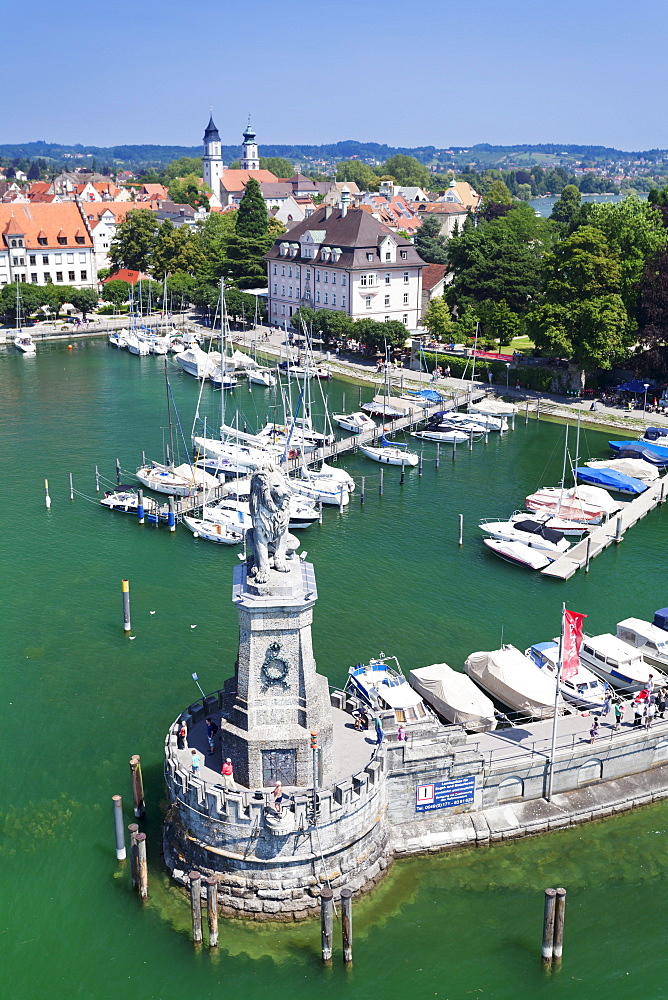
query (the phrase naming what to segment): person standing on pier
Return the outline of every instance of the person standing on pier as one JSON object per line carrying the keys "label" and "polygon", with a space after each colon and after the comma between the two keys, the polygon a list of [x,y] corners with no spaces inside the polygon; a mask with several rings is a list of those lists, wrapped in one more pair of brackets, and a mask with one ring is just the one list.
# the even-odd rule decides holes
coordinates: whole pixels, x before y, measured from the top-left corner
{"label": "person standing on pier", "polygon": [[384,736],[384,732],[381,719],[379,715],[376,715],[374,719],[375,730],[376,734],[377,745],[379,748],[383,741]]}
{"label": "person standing on pier", "polygon": [[615,726],[615,731],[620,729],[623,717],[624,709],[622,702],[619,701],[614,704]]}
{"label": "person standing on pier", "polygon": [[280,818],[282,811],[283,790],[281,781],[277,781],[273,790],[274,804],[276,813]]}
{"label": "person standing on pier", "polygon": [[182,720],[179,725],[177,736],[177,748],[181,750],[186,749],[187,745],[187,728],[184,720]]}
{"label": "person standing on pier", "polygon": [[207,740],[209,748],[208,754],[213,756],[214,750],[214,745],[215,737],[218,732],[218,725],[210,718],[206,718],[206,726]]}
{"label": "person standing on pier", "polygon": [[666,700],[668,693],[668,689],[665,687],[661,687],[659,691],[657,701],[657,705],[658,715],[662,720],[665,716]]}
{"label": "person standing on pier", "polygon": [[233,766],[230,758],[228,757],[223,764],[222,767],[223,784],[226,789],[233,790],[234,786]]}
{"label": "person standing on pier", "polygon": [[649,730],[654,719],[656,714],[656,704],[652,701],[646,706],[645,722],[645,726],[646,730]]}
{"label": "person standing on pier", "polygon": [[599,727],[599,721],[598,717],[595,717],[592,726],[590,730],[590,744],[593,744],[598,733]]}
{"label": "person standing on pier", "polygon": [[609,685],[606,684],[604,702],[601,714],[605,718],[609,713],[611,708],[612,696],[612,691]]}
{"label": "person standing on pier", "polygon": [[197,750],[192,748],[191,753],[191,770],[194,775],[199,775],[200,771],[200,758]]}
{"label": "person standing on pier", "polygon": [[639,728],[642,726],[643,712],[643,706],[641,701],[636,700],[634,703],[634,721],[633,728]]}

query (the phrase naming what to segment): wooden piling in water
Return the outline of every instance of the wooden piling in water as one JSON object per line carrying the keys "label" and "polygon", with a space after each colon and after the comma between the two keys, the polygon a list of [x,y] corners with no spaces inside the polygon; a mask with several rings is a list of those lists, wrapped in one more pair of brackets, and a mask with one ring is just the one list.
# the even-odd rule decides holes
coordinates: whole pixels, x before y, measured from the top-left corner
{"label": "wooden piling in water", "polygon": [[132,889],[137,891],[138,885],[138,864],[137,837],[140,829],[136,823],[128,824],[128,830],[130,841],[130,861],[131,881]]}
{"label": "wooden piling in water", "polygon": [[421,448],[419,460],[419,464],[418,473],[420,477],[423,475],[423,448]]}
{"label": "wooden piling in water", "polygon": [[125,860],[126,856],[125,835],[123,820],[122,798],[119,794],[112,797],[114,820],[116,854],[117,860]]}
{"label": "wooden piling in water", "polygon": [[529,414],[529,400],[527,397],[526,401],[525,416],[525,424],[528,424]]}
{"label": "wooden piling in water", "polygon": [[73,477],[72,473],[69,473],[69,482],[70,496],[70,500],[73,501],[74,499],[73,481]]}
{"label": "wooden piling in water", "polygon": [[342,933],[343,961],[345,965],[352,965],[352,890],[344,887],[341,891],[341,919]]}
{"label": "wooden piling in water", "polygon": [[333,914],[333,891],[329,888],[322,888],[321,893],[321,940],[322,960],[324,964],[330,965],[332,961]]}
{"label": "wooden piling in water", "polygon": [[124,622],[123,627],[125,632],[128,633],[131,631],[130,606],[129,579],[122,580],[123,615],[123,620]]}
{"label": "wooden piling in water", "polygon": [[591,538],[590,534],[587,538],[586,543],[585,571],[585,573],[589,573],[590,563],[590,558]]}
{"label": "wooden piling in water", "polygon": [[365,499],[365,476],[362,476],[361,482],[360,501],[360,505],[364,505]]}
{"label": "wooden piling in water", "polygon": [[384,470],[382,466],[381,466],[380,470],[379,491],[379,495],[382,496],[383,494],[383,482]]}
{"label": "wooden piling in water", "polygon": [[174,497],[170,495],[168,498],[168,523],[169,531],[173,533],[176,529],[175,516],[174,501]]}
{"label": "wooden piling in water", "polygon": [[201,874],[197,871],[191,871],[188,876],[189,880],[191,908],[193,935],[193,941],[195,945],[201,945],[203,940],[202,931],[201,881]]}
{"label": "wooden piling in water", "polygon": [[566,897],[567,894],[566,889],[560,887],[556,889],[553,949],[553,956],[555,961],[560,962],[562,958]]}
{"label": "wooden piling in water", "polygon": [[400,483],[400,485],[404,485],[405,479],[405,464],[402,460],[401,466]]}
{"label": "wooden piling in water", "polygon": [[140,755],[133,755],[129,761],[131,773],[131,779],[133,796],[134,814],[136,818],[140,818],[144,816],[145,812],[145,807],[143,783],[140,759]]}
{"label": "wooden piling in water", "polygon": [[44,479],[45,499],[45,505],[47,510],[50,509],[51,503],[49,492],[48,479]]}
{"label": "wooden piling in water", "polygon": [[218,881],[213,877],[208,877],[205,882],[207,891],[207,916],[209,935],[209,947],[213,948],[218,946],[218,898],[217,891]]}
{"label": "wooden piling in water", "polygon": [[542,953],[542,962],[547,965],[551,964],[553,956],[554,940],[554,933],[556,901],[556,890],[552,888],[545,888],[545,895],[543,925]]}
{"label": "wooden piling in water", "polygon": [[536,417],[537,421],[540,420],[540,398],[538,398],[536,402]]}
{"label": "wooden piling in water", "polygon": [[148,876],[146,846],[146,833],[138,833],[136,836],[137,858],[137,871],[138,887],[140,898],[144,903],[148,898]]}
{"label": "wooden piling in water", "polygon": [[440,444],[441,443],[437,442],[436,449],[436,457],[435,466],[438,470],[440,463]]}
{"label": "wooden piling in water", "polygon": [[615,537],[614,541],[618,544],[623,540],[622,529],[622,519],[619,515],[616,520]]}
{"label": "wooden piling in water", "polygon": [[117,457],[116,462],[116,473],[117,485],[121,486],[121,466],[119,461]]}

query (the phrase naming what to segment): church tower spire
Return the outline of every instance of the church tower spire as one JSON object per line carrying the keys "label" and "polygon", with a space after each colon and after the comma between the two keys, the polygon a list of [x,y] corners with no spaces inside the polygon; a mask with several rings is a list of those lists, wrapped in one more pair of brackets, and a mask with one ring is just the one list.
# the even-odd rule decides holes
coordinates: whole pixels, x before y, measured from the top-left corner
{"label": "church tower spire", "polygon": [[241,169],[250,171],[259,170],[259,162],[258,149],[255,132],[252,128],[249,115],[248,125],[243,135],[244,141],[242,146]]}
{"label": "church tower spire", "polygon": [[210,120],[205,130],[203,141],[204,146],[203,167],[203,180],[206,186],[212,190],[216,197],[220,197],[220,188],[224,167],[222,157],[220,136],[213,120],[211,109]]}

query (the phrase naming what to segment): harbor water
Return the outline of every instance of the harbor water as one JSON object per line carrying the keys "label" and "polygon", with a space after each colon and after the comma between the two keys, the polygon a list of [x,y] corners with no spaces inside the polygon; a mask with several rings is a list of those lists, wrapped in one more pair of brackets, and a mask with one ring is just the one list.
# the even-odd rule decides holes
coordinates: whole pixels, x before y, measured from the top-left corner
{"label": "harbor water", "polygon": [[[0,808],[4,988],[21,1000],[138,997],[154,1000],[232,996],[255,998],[402,996],[531,1000],[550,995],[585,1000],[665,997],[668,968],[662,927],[668,881],[668,804],[653,806],[603,822],[526,841],[397,862],[377,891],[354,903],[354,967],[346,973],[340,962],[340,927],[336,923],[334,968],[321,969],[317,923],[261,925],[221,920],[219,953],[194,952],[188,903],[162,873],[160,850],[163,798],[162,767],[164,734],[181,708],[199,697],[190,675],[196,671],[205,690],[217,689],[234,670],[238,622],[231,601],[231,576],[238,552],[103,510],[95,492],[95,464],[110,487],[118,456],[128,483],[142,457],[161,459],[168,421],[162,358],[137,358],[94,341],[40,345],[34,359],[7,348],[0,355],[0,399],[3,488],[3,793]],[[382,652],[397,656],[405,670],[442,660],[459,669],[468,653],[510,642],[521,649],[558,633],[561,602],[588,615],[587,632],[611,631],[624,616],[647,618],[667,603],[666,508],[654,512],[565,585],[500,562],[481,543],[477,519],[510,514],[535,487],[559,483],[563,455],[564,425],[519,417],[514,431],[452,451],[423,443],[423,471],[384,468],[384,495],[379,495],[380,467],[357,454],[341,460],[358,484],[366,477],[365,504],[356,493],[344,513],[325,507],[322,522],[299,535],[319,581],[312,639],[319,671],[341,685],[350,665]],[[130,889],[127,865],[115,860],[111,795],[124,795],[126,824],[132,822],[128,759],[141,754],[146,794],[151,899],[143,909]],[[548,977],[539,966],[544,887],[568,888],[563,968]],[[273,392],[243,385],[226,397],[228,424],[236,409],[251,430],[272,413]],[[185,440],[189,440],[199,385],[169,362],[170,380]],[[359,387],[335,381],[323,387],[332,410],[358,408]],[[605,456],[608,433],[588,430],[580,436],[580,458]],[[220,419],[220,394],[205,384],[201,412],[211,430]],[[132,641],[122,631],[121,579],[131,580]],[[316,386],[311,410],[316,425],[324,406]],[[43,479],[48,478],[52,507],[45,509]],[[458,514],[464,514],[463,546],[458,546]]]}

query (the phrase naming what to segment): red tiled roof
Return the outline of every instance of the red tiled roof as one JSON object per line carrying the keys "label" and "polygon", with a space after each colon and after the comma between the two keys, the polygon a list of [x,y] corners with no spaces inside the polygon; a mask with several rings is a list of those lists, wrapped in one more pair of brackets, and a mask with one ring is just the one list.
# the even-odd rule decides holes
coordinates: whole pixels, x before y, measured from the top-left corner
{"label": "red tiled roof", "polygon": [[[87,231],[82,229],[82,219],[76,202],[64,202],[47,204],[17,203],[10,205],[0,204],[0,228],[3,234],[7,232],[6,228],[12,218],[15,230],[24,234],[26,248],[39,249],[38,238],[47,239],[47,245],[72,247],[81,249],[92,247],[92,241]],[[84,235],[84,243],[75,243],[75,234],[80,228]],[[57,244],[58,234],[66,238],[66,244]]]}
{"label": "red tiled roof", "polygon": [[230,191],[242,191],[248,180],[252,177],[259,183],[275,183],[277,180],[276,176],[270,171],[265,169],[252,170],[230,169],[224,169],[222,176],[222,185],[225,190]]}
{"label": "red tiled roof", "polygon": [[103,279],[103,283],[107,283],[116,280],[121,280],[133,285],[142,280],[149,280],[150,276],[139,271],[127,269],[121,269]]}
{"label": "red tiled roof", "polygon": [[429,291],[442,281],[447,271],[447,265],[429,263],[424,269],[422,273],[422,287],[424,291]]}

